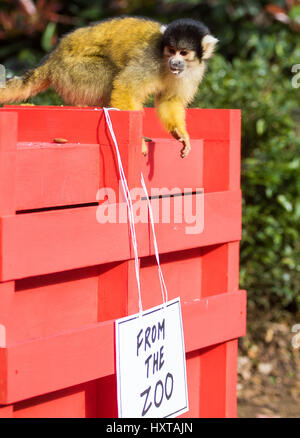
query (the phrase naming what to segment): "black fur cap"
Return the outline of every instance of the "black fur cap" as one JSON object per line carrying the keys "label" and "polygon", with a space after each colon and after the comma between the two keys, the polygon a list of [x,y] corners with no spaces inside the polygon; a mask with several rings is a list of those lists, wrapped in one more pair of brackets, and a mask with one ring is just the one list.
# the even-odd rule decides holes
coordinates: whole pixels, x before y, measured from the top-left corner
{"label": "black fur cap", "polygon": [[175,47],[179,49],[185,49],[194,50],[197,54],[198,58],[201,59],[203,50],[201,44],[202,38],[210,33],[208,28],[201,22],[191,19],[185,18],[176,20],[167,25],[167,27],[163,34],[162,43],[162,48],[166,46],[170,46]]}

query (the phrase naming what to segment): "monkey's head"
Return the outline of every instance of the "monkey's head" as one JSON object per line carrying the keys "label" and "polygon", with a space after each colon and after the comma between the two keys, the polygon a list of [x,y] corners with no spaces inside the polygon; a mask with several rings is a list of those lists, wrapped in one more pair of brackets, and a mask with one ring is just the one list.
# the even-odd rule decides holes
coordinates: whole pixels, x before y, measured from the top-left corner
{"label": "monkey's head", "polygon": [[170,23],[167,27],[162,30],[163,34],[162,43],[163,54],[167,61],[168,67],[171,73],[179,77],[183,75],[185,70],[195,65],[206,61],[212,56],[215,46],[218,41],[216,38],[211,35],[207,27],[201,22],[191,19],[179,19]]}

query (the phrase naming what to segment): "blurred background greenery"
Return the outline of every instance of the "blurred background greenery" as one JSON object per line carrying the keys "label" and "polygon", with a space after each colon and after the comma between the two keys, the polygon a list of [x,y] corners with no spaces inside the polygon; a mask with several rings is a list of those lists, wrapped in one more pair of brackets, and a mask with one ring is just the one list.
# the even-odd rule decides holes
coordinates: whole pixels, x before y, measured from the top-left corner
{"label": "blurred background greenery", "polygon": [[[193,17],[204,21],[220,41],[216,55],[209,64],[208,72],[192,105],[196,107],[231,108],[242,108],[242,144],[243,236],[241,246],[241,266],[240,285],[248,291],[248,304],[251,309],[283,308],[295,313],[300,309],[300,139],[296,124],[300,125],[300,88],[292,87],[292,66],[300,63],[300,2],[293,0],[272,1],[264,0],[184,0],[70,0],[0,0],[0,63],[5,65],[8,77],[19,74],[36,65],[41,58],[54,47],[59,37],[74,28],[108,17],[125,14],[147,16],[165,22],[181,17]],[[60,98],[51,90],[29,101],[36,104],[62,104]],[[296,85],[300,83],[300,76]]]}

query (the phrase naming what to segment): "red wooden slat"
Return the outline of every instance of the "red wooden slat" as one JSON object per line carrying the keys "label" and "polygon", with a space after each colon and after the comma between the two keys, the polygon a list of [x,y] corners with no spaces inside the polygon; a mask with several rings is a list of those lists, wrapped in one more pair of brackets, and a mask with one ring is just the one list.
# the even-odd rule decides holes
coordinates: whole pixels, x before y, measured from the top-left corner
{"label": "red wooden slat", "polygon": [[[59,335],[13,345],[0,349],[0,403],[6,404],[63,388],[68,387],[115,373],[114,348],[114,321],[108,321],[80,329],[63,333]],[[183,305],[182,310],[186,353],[195,350],[242,336],[245,332],[246,295],[244,291],[223,294]],[[233,319],[232,315],[237,315]]]}
{"label": "red wooden slat", "polygon": [[[5,106],[0,112],[4,111],[7,112],[11,111],[18,113],[18,142],[43,142],[52,143],[54,138],[63,138],[74,144],[110,144],[110,137],[106,124],[103,110],[99,108],[77,108],[55,107],[50,108],[41,106],[35,107],[9,106]],[[119,143],[131,144],[140,140],[142,135],[140,121],[143,114],[139,111],[111,111],[110,115],[115,131],[116,136]]]}
{"label": "red wooden slat", "polygon": [[[241,113],[239,109],[192,109],[194,108],[188,110],[186,115],[187,129],[191,138],[199,139],[203,138],[209,140],[221,140],[238,139],[240,135],[239,124]],[[143,134],[151,138],[152,137],[170,138],[170,136],[166,133],[155,113],[155,109],[151,108],[145,108],[143,120]]]}
{"label": "red wooden slat", "polygon": [[[61,145],[37,142],[18,143],[16,166],[16,210],[24,210],[66,205],[96,202],[96,195],[99,187],[108,187],[114,190],[116,197],[110,202],[117,202],[119,198],[119,173],[116,162],[116,156],[112,145],[68,144]],[[202,171],[203,165],[203,158],[202,141],[192,141],[192,151],[185,161],[181,159],[179,153],[181,146],[176,140],[157,139],[149,145],[149,154],[146,158],[141,155],[140,147],[133,145],[120,144],[119,147],[125,171],[127,175],[129,187],[141,187],[140,180],[140,168],[142,170],[148,190],[152,188],[166,187],[170,189],[178,188],[182,191],[186,188],[194,189],[203,187]],[[171,166],[173,172],[168,172]]]}
{"label": "red wooden slat", "polygon": [[0,323],[6,327],[6,340],[7,344],[56,334],[63,330],[73,329],[97,322],[98,286],[97,267],[88,268],[17,280],[14,288],[12,282],[0,283]]}
{"label": "red wooden slat", "polygon": [[96,194],[99,187],[100,179],[99,156],[99,145],[61,145],[45,143],[19,143],[17,151],[16,176],[16,210],[26,210],[65,205],[80,204],[96,202]]}
{"label": "red wooden slat", "polygon": [[16,201],[15,197],[16,173],[16,152],[17,130],[17,114],[6,112],[0,110],[0,215],[9,214],[13,213],[15,210],[15,205]]}
{"label": "red wooden slat", "polygon": [[2,244],[2,264],[1,281],[6,280],[44,274],[120,260],[124,260],[130,257],[130,242],[127,224],[99,224],[96,219],[96,207],[85,207],[80,208],[15,215],[1,218]]}
{"label": "red wooden slat", "polygon": [[226,384],[226,400],[225,417],[230,418],[236,418],[237,416],[237,369],[238,347],[238,340],[237,339],[226,342],[226,376],[225,380]]}
{"label": "red wooden slat", "polygon": [[[203,232],[196,234],[187,234],[187,228],[196,226],[196,218],[194,223],[188,224],[186,222],[180,223],[174,223],[172,219],[170,223],[159,223],[155,224],[156,235],[159,251],[163,253],[185,249],[199,247],[231,241],[241,240],[241,191],[226,191],[222,192],[210,193],[204,194],[204,227]],[[174,212],[174,204],[176,198],[171,198],[170,202],[171,206],[171,212]],[[154,254],[153,237],[151,233],[150,237],[151,243],[151,254]],[[170,201],[163,198],[160,202],[160,211],[162,211],[162,203]],[[200,195],[193,195],[195,204],[195,197]],[[196,217],[200,224],[199,216]]]}
{"label": "red wooden slat", "polygon": [[153,142],[148,143],[148,154],[146,158],[142,160],[142,170],[149,196],[151,195],[151,188],[169,188],[167,189],[180,188],[182,192],[186,188],[196,189],[197,188],[203,188],[203,168],[205,164],[203,160],[203,140],[191,140],[191,146],[192,148],[188,156],[184,160],[180,156],[180,151],[182,147],[181,143],[173,139],[153,138]]}
{"label": "red wooden slat", "polygon": [[[2,281],[43,274],[132,258],[134,254],[130,253],[130,238],[127,224],[115,224],[111,223],[99,224],[96,219],[96,207],[84,207],[82,208],[42,212],[3,217],[0,222],[2,237],[2,264],[1,277]],[[229,192],[209,193],[205,195],[204,204],[204,231],[199,234],[186,234],[186,226],[194,225],[183,223],[156,224],[156,232],[158,244],[161,253],[185,249],[236,240],[240,239],[241,229],[241,195],[239,191]],[[148,224],[138,223],[136,227],[139,244],[139,256],[154,254],[153,244],[149,253],[149,243]],[[175,199],[171,198],[171,206]],[[116,207],[112,204],[110,208]]]}
{"label": "red wooden slat", "polygon": [[87,418],[96,417],[97,407],[97,382],[87,382],[87,383],[51,393],[15,403],[13,409],[13,418]]}

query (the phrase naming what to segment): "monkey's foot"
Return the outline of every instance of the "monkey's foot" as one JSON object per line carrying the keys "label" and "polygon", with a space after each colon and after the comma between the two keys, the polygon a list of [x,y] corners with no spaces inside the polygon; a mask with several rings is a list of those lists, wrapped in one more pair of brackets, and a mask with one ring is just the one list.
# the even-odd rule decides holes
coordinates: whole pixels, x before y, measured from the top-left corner
{"label": "monkey's foot", "polygon": [[187,135],[181,135],[176,127],[173,131],[171,131],[172,136],[183,144],[183,148],[181,150],[180,154],[182,158],[185,158],[189,153],[191,149],[189,138]]}

